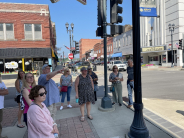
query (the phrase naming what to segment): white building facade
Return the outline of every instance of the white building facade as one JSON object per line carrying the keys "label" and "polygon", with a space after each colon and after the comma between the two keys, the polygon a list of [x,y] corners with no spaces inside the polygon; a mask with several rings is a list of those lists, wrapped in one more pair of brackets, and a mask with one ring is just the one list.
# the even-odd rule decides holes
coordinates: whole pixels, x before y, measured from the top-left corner
{"label": "white building facade", "polygon": [[[164,66],[171,66],[172,60],[171,36],[171,31],[170,33],[168,24],[175,24],[175,27],[173,35],[173,61],[175,66],[183,66],[184,57],[183,56],[184,51],[181,50],[176,47],[176,44],[179,44],[179,40],[184,38],[184,0],[140,0],[140,7],[147,7],[148,9],[152,7],[156,8],[158,17],[140,17],[140,27],[141,49],[141,58],[142,64],[147,64],[147,63]],[[132,40],[132,30],[130,30],[118,36],[114,37],[113,42],[113,53],[122,53],[122,57],[125,62],[128,58],[132,58],[133,53]]]}
{"label": "white building facade", "polygon": [[173,57],[174,65],[177,66],[183,66],[183,51],[177,48],[175,44],[179,44],[179,39],[183,39],[184,29],[184,0],[140,0],[140,7],[154,7],[154,5],[157,9],[157,13],[158,17],[140,17],[140,22],[141,30],[140,34],[141,40],[141,49],[142,63],[146,64],[147,63],[148,63],[165,66],[171,66],[172,61],[171,40],[171,33],[168,26],[170,24],[175,24],[175,27],[173,35]]}
{"label": "white building facade", "polygon": [[122,61],[127,61],[130,57],[131,59],[133,54],[132,39],[132,30],[130,30],[122,34],[115,37],[114,36],[113,43],[113,52],[114,54],[118,53],[122,53],[122,57],[118,57],[116,58],[121,58],[124,60]]}

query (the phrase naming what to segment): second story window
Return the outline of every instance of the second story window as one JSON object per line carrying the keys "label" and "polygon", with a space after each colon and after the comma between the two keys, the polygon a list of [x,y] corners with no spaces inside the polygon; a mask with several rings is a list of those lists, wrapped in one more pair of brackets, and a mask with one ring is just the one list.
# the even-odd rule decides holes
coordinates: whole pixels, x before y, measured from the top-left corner
{"label": "second story window", "polygon": [[41,40],[42,39],[42,35],[41,24],[25,24],[25,40]]}
{"label": "second story window", "polygon": [[101,52],[99,49],[99,54]]}
{"label": "second story window", "polygon": [[14,27],[12,23],[0,23],[0,40],[13,40],[14,38]]}

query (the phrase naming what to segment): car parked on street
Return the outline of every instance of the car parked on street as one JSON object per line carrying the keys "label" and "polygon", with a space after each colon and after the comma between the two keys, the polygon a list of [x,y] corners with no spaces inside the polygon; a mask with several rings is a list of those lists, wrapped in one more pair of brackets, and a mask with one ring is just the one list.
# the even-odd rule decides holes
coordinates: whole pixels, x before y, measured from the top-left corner
{"label": "car parked on street", "polygon": [[107,65],[108,70],[112,70],[112,69],[115,64],[118,68],[118,70],[122,71],[120,70],[126,71],[127,69],[127,65],[123,63],[123,62],[119,60],[114,60],[116,61],[112,61],[108,64]]}
{"label": "car parked on street", "polygon": [[74,71],[80,72],[80,68],[85,67],[87,68],[90,67],[90,63],[86,61],[84,62],[79,62],[74,65],[72,69]]}

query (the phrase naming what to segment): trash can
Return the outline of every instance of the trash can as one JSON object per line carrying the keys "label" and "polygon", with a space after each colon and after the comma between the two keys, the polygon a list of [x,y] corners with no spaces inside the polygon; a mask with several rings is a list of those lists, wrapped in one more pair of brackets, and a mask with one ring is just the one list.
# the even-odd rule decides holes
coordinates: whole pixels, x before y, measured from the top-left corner
{"label": "trash can", "polygon": [[97,71],[96,66],[97,65],[93,65],[93,71]]}

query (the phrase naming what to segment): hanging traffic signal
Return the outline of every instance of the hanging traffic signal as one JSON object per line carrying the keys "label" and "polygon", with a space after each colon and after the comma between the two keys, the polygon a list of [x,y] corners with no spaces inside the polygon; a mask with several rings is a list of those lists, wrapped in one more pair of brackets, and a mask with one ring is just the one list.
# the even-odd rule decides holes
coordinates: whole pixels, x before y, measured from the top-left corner
{"label": "hanging traffic signal", "polygon": [[102,26],[103,24],[103,0],[98,0],[98,4],[97,8],[98,12],[97,10],[98,14],[98,17],[97,15],[98,20],[98,24],[97,22],[98,26]]}
{"label": "hanging traffic signal", "polygon": [[121,34],[125,32],[125,27],[121,25],[112,25],[110,26],[111,28],[111,35],[113,36],[117,34]]}
{"label": "hanging traffic signal", "polygon": [[177,49],[182,49],[182,39],[180,39],[179,42],[179,48]]}
{"label": "hanging traffic signal", "polygon": [[123,0],[110,0],[110,22],[113,23],[122,23],[123,19],[121,15],[120,17],[118,14],[119,12],[120,14],[123,12],[123,8],[119,6],[118,5],[118,4],[122,4]]}
{"label": "hanging traffic signal", "polygon": [[75,51],[74,49],[75,52],[73,53],[78,54],[79,52],[79,42],[76,42],[75,40]]}

